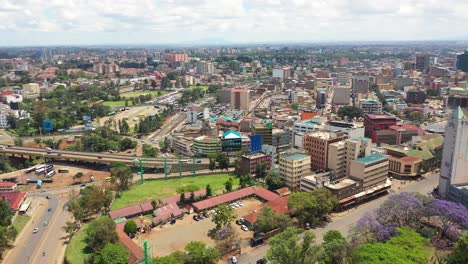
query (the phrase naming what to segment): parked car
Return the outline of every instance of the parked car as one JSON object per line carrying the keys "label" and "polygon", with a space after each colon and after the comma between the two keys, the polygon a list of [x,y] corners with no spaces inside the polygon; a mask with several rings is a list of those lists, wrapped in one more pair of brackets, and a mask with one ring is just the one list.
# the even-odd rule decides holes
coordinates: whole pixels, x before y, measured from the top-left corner
{"label": "parked car", "polygon": [[51,212],[52,210],[52,208],[48,208],[48,212]]}
{"label": "parked car", "polygon": [[311,227],[310,228],[310,223],[305,223],[305,229],[309,230]]}
{"label": "parked car", "polygon": [[201,220],[205,219],[204,218],[202,214],[198,214],[198,218]]}
{"label": "parked car", "polygon": [[80,187],[84,187],[88,186],[84,183],[80,185]]}
{"label": "parked car", "polygon": [[332,222],[331,218],[329,216],[325,216],[324,215],[323,220],[328,223]]}
{"label": "parked car", "polygon": [[203,215],[205,218],[209,218],[209,213],[208,212],[204,212]]}
{"label": "parked car", "polygon": [[37,233],[38,231],[38,227],[36,227],[33,229],[33,233]]}
{"label": "parked car", "polygon": [[48,195],[47,194],[46,199],[50,199],[52,198]]}
{"label": "parked car", "polygon": [[244,205],[240,200],[238,203],[239,206],[243,207]]}
{"label": "parked car", "polygon": [[245,225],[241,225],[241,229],[244,231],[249,231],[248,227]]}
{"label": "parked car", "polygon": [[48,221],[45,221],[44,224],[44,226],[47,226],[48,225]]}
{"label": "parked car", "polygon": [[263,243],[264,242],[264,238],[261,236],[257,236],[253,237],[250,241],[250,245],[253,247],[254,247]]}
{"label": "parked car", "polygon": [[265,259],[259,259],[259,261],[258,259],[256,263],[259,264],[266,264],[267,263]]}
{"label": "parked car", "polygon": [[231,259],[231,263],[234,264],[238,263],[237,258],[234,256],[232,256]]}
{"label": "parked car", "polygon": [[194,215],[193,218],[193,220],[198,221],[202,220],[197,216],[199,215]]}

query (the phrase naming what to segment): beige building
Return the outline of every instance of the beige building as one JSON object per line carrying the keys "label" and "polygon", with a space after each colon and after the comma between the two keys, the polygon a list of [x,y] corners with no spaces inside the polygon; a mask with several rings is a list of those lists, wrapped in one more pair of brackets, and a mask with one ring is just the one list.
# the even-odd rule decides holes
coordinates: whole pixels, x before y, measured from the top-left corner
{"label": "beige building", "polygon": [[295,191],[299,191],[301,183],[301,178],[311,173],[310,168],[311,159],[309,155],[302,153],[288,153],[286,154],[280,155],[279,160],[280,177],[285,181],[286,185],[290,190]]}
{"label": "beige building", "polygon": [[231,92],[231,108],[239,110],[249,110],[250,106],[250,99],[249,90],[245,89],[232,89]]}
{"label": "beige building", "polygon": [[306,151],[311,157],[311,166],[312,170],[323,170],[328,168],[328,148],[330,144],[341,141],[348,137],[343,133],[337,132],[322,131],[318,131],[307,134],[303,136],[303,147]]}
{"label": "beige building", "polygon": [[23,90],[28,92],[29,93],[39,94],[40,92],[40,87],[38,83],[29,83],[27,84],[23,84],[23,87],[22,85]]}
{"label": "beige building", "polygon": [[389,169],[389,163],[388,156],[381,154],[371,154],[371,155],[353,160],[351,161],[350,172],[350,177],[355,180],[362,182],[364,190],[365,189],[381,184],[385,183],[388,177]]}
{"label": "beige building", "polygon": [[328,154],[328,169],[334,171],[337,180],[343,178],[350,176],[350,164],[352,160],[370,155],[371,153],[371,148],[372,144],[370,139],[366,138],[361,138],[359,139],[349,139],[342,141],[336,142],[329,145]]}
{"label": "beige building", "polygon": [[422,159],[417,157],[406,156],[401,158],[389,156],[389,170],[390,174],[398,178],[411,178],[419,176],[420,174],[421,167],[422,163]]}

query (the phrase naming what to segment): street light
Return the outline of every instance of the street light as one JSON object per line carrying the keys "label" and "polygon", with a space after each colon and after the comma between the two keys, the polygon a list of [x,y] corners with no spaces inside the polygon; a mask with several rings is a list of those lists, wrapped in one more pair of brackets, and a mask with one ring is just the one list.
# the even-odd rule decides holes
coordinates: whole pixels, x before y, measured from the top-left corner
{"label": "street light", "polygon": [[140,183],[143,184],[144,182],[143,172],[142,159],[135,158],[134,161],[135,162],[139,162],[140,170],[140,174],[141,180],[140,178]]}

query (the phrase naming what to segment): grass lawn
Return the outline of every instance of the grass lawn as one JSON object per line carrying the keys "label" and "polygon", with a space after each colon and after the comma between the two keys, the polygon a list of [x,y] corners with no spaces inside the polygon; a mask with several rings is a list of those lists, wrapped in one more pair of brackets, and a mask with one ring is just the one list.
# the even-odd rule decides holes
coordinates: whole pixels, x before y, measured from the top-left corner
{"label": "grass lawn", "polygon": [[234,176],[227,174],[218,174],[216,175],[201,176],[178,178],[174,179],[146,181],[143,185],[138,185],[134,186],[129,190],[122,193],[120,198],[116,199],[112,205],[110,210],[114,210],[122,208],[147,201],[155,200],[171,196],[177,194],[176,189],[179,187],[189,185],[195,185],[200,189],[204,189],[209,183],[214,193],[220,192],[225,189],[224,184],[231,176],[234,181],[234,188],[239,185],[239,179]]}
{"label": "grass lawn", "polygon": [[[121,100],[119,101],[106,101],[102,103],[102,105],[112,107],[125,107],[125,100]],[[132,106],[133,105],[132,101],[128,100],[128,106]]]}
{"label": "grass lawn", "polygon": [[30,221],[31,217],[27,215],[18,215],[15,219],[13,225],[17,232],[17,234],[20,234],[22,230],[29,221]]}
{"label": "grass lawn", "polygon": [[120,94],[121,97],[126,98],[137,97],[141,95],[146,95],[150,94],[157,97],[159,92],[160,95],[163,95],[168,93],[168,91],[161,91],[151,90],[148,90],[144,91],[136,91],[128,92]]}
{"label": "grass lawn", "polygon": [[84,250],[86,246],[85,239],[86,234],[85,231],[87,225],[84,225],[72,238],[66,249],[66,253],[65,254],[67,259],[70,263],[75,264],[80,264],[84,263],[85,259],[89,258],[89,254],[85,253]]}
{"label": "grass lawn", "polygon": [[209,87],[205,85],[195,86],[197,85],[193,85],[191,86],[187,89],[192,89],[198,87],[204,90],[205,92],[208,88]]}

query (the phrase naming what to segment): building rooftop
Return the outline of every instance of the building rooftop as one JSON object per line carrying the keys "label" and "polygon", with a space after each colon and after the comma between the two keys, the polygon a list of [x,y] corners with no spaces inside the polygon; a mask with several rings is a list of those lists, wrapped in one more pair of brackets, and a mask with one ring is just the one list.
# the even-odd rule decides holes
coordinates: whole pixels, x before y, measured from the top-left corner
{"label": "building rooftop", "polygon": [[356,181],[349,179],[344,179],[340,181],[333,184],[329,184],[325,186],[328,187],[328,188],[337,190],[345,188],[349,186],[357,184],[356,183]]}
{"label": "building rooftop", "polygon": [[382,160],[387,159],[387,156],[382,154],[375,153],[368,156],[356,159],[355,161],[366,164]]}
{"label": "building rooftop", "polygon": [[310,158],[310,156],[306,154],[302,153],[289,153],[291,154],[286,154],[282,155],[282,159],[283,158],[287,160],[297,160],[306,158]]}
{"label": "building rooftop", "polygon": [[366,116],[371,119],[396,119],[396,117],[392,115],[378,114],[367,114]]}
{"label": "building rooftop", "polygon": [[232,139],[241,138],[241,134],[237,131],[233,130],[229,130],[227,131],[223,134],[223,138],[226,139]]}

